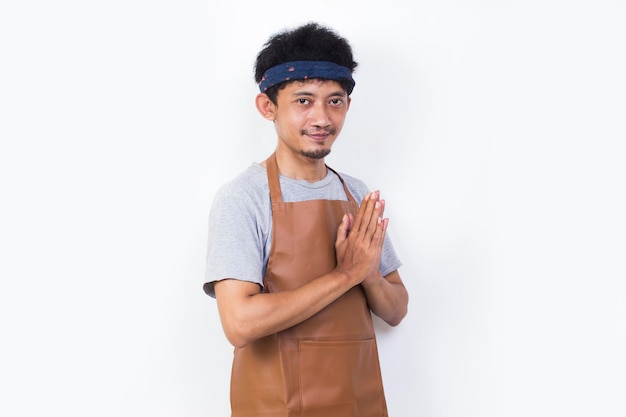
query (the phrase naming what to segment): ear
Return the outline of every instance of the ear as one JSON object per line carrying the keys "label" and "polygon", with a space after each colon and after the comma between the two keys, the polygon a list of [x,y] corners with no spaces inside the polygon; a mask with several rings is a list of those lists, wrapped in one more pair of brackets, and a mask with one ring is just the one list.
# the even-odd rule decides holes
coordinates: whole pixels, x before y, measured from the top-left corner
{"label": "ear", "polygon": [[351,98],[352,97],[348,96],[347,103],[347,110],[349,110],[351,102]]}
{"label": "ear", "polygon": [[273,121],[275,120],[276,110],[276,106],[265,93],[259,93],[256,97],[256,101],[255,101],[257,109],[261,116],[268,120]]}

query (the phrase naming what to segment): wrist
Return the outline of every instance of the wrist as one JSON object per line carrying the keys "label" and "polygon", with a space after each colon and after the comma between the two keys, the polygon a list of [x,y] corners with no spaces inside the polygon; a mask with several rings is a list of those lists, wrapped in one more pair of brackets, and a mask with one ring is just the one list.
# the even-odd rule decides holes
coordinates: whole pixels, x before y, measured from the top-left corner
{"label": "wrist", "polygon": [[379,285],[383,283],[384,279],[384,278],[378,269],[377,269],[373,271],[362,281],[362,285],[369,287],[374,287]]}
{"label": "wrist", "polygon": [[349,289],[361,282],[361,280],[353,274],[348,271],[340,269],[337,269],[334,271],[337,276],[338,281],[342,283],[342,286]]}

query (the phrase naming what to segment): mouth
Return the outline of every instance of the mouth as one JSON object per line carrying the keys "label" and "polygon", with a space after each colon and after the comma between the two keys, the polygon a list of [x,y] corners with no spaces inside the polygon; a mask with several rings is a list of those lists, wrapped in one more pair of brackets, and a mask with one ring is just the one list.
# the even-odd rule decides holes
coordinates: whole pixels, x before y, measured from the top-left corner
{"label": "mouth", "polygon": [[315,141],[320,141],[318,142],[324,141],[328,138],[329,134],[325,134],[307,134],[307,136]]}
{"label": "mouth", "polygon": [[303,130],[302,129],[301,134],[309,137],[315,141],[324,141],[330,136],[334,135],[335,133],[335,129],[331,128],[327,128],[329,129],[315,130]]}

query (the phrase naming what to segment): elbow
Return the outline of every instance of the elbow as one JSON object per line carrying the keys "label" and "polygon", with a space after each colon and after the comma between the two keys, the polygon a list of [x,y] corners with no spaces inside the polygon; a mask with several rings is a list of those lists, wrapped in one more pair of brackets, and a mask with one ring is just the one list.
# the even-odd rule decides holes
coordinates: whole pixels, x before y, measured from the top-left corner
{"label": "elbow", "polygon": [[227,339],[235,348],[242,348],[248,345],[258,339],[258,337],[253,330],[241,322],[239,325],[224,326],[224,332]]}
{"label": "elbow", "polygon": [[406,307],[401,311],[399,311],[395,314],[385,319],[385,322],[392,327],[395,327],[399,325],[407,314],[407,309]]}
{"label": "elbow", "polygon": [[372,308],[371,311],[377,316],[390,326],[395,327],[399,325],[407,314],[407,303],[397,305],[389,306],[386,308]]}
{"label": "elbow", "polygon": [[389,326],[395,327],[399,325],[403,320],[406,316],[408,312],[408,293],[406,297],[401,303],[395,305],[395,308],[391,310],[387,316],[383,317],[383,319]]}
{"label": "elbow", "polygon": [[240,349],[245,347],[251,342],[246,339],[229,336],[227,336],[228,341],[230,342],[233,347]]}
{"label": "elbow", "polygon": [[405,288],[404,293],[402,298],[402,302],[398,304],[397,309],[391,320],[388,322],[390,326],[395,327],[399,325],[407,315],[408,311],[409,295]]}
{"label": "elbow", "polygon": [[238,334],[234,334],[226,332],[225,333],[227,339],[233,347],[238,348],[242,348],[246,346],[252,342],[250,339]]}

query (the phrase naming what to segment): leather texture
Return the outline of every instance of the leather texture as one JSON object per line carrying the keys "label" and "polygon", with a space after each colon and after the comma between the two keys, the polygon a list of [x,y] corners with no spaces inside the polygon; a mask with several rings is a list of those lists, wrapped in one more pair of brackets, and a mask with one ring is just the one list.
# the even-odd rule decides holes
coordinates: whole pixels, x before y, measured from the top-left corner
{"label": "leather texture", "polygon": [[[243,348],[235,348],[231,382],[231,399],[232,417],[387,417],[387,410],[384,395],[375,335],[371,314],[362,287],[357,285],[324,309],[298,325],[261,339]],[[335,244],[337,229],[345,212],[355,215],[359,205],[343,183],[348,200],[315,200],[299,202],[283,202],[280,187],[278,169],[274,153],[266,161],[272,204],[273,237],[266,275],[264,279],[264,291],[275,292],[297,288],[320,276],[332,271],[336,265]]]}

